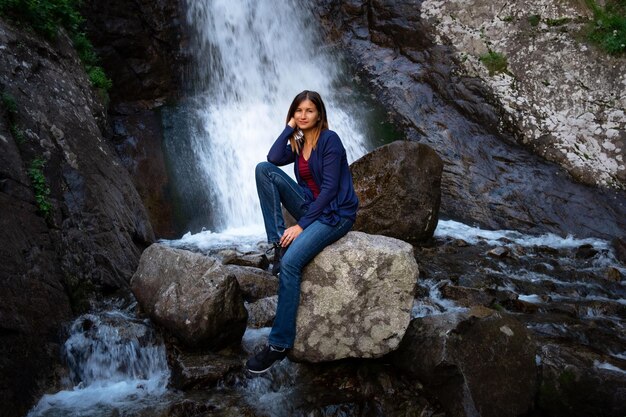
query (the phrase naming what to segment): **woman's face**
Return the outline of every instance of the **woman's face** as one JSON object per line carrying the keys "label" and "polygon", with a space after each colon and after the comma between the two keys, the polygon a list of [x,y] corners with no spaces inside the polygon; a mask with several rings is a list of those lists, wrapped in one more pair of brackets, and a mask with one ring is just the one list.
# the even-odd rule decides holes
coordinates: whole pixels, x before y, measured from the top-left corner
{"label": "woman's face", "polygon": [[297,127],[304,131],[305,130],[314,128],[319,120],[319,113],[315,105],[312,101],[306,99],[297,106],[293,117],[296,123]]}

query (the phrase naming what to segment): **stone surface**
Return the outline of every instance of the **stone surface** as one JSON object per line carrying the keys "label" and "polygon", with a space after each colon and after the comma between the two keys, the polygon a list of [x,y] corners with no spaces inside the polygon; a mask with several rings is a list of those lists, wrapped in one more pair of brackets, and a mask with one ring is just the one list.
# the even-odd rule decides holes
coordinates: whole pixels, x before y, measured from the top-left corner
{"label": "stone surface", "polygon": [[[356,80],[381,103],[397,126],[402,129],[405,137],[431,146],[443,160],[441,216],[492,229],[512,229],[535,233],[553,232],[558,234],[611,239],[626,230],[626,191],[596,189],[576,183],[568,172],[534,153],[537,149],[525,144],[518,125],[509,119],[507,111],[489,84],[466,71],[457,57],[457,50],[446,42],[437,42],[436,23],[424,18],[422,11],[425,2],[418,0],[353,0],[346,4],[330,0],[315,0],[312,10],[320,18],[328,39],[345,55],[357,74]],[[553,94],[561,102],[567,102],[569,92],[553,85]],[[464,15],[480,19],[473,8],[465,8]],[[594,148],[592,158],[607,152]],[[454,7],[464,7],[462,2],[454,2]],[[528,47],[532,46],[533,36],[528,38]],[[485,8],[492,7],[491,3],[483,2]],[[545,55],[545,60],[551,60],[553,55]],[[441,2],[445,10],[449,2]],[[519,7],[511,3],[506,7]]]}
{"label": "stone surface", "polygon": [[[0,236],[2,240],[0,276],[0,351],[2,370],[0,378],[0,400],[8,414],[22,416],[47,386],[54,384],[52,370],[59,361],[60,327],[73,314],[87,309],[89,296],[95,291],[111,292],[128,287],[128,282],[138,263],[141,252],[154,238],[144,207],[112,147],[102,136],[106,128],[104,105],[92,87],[70,40],[61,32],[55,42],[44,41],[31,32],[18,30],[0,18],[0,92],[15,101],[15,113],[8,110],[5,99],[0,101]],[[44,179],[50,192],[47,198],[50,205],[49,215],[45,218],[39,210],[28,171],[37,159],[45,162],[39,178]]]}
{"label": "stone surface", "polygon": [[246,304],[246,308],[248,312],[248,327],[259,328],[272,326],[273,321],[275,317],[278,298],[278,296],[272,296],[270,297],[263,298],[251,303]]}
{"label": "stone surface", "polygon": [[[524,1],[509,2],[505,1],[461,0],[450,1],[426,0],[421,4],[422,16],[434,24],[437,33],[436,42],[453,44],[456,50],[455,54],[467,74],[477,77],[490,88],[505,114],[518,129],[521,135],[519,140],[547,159],[553,161],[566,168],[576,179],[589,184],[626,188],[626,94],[626,74],[623,70],[626,59],[609,55],[595,46],[581,41],[586,24],[594,17],[591,9],[582,2],[564,2],[556,0]],[[507,60],[507,73],[491,74],[479,58],[490,50],[504,55]],[[529,19],[534,14],[539,21],[534,26]]]}
{"label": "stone surface", "polygon": [[155,322],[165,328],[189,347],[221,348],[230,344],[239,344],[246,327],[247,314],[241,292],[235,276],[215,258],[182,250],[170,248],[160,244],[154,244],[147,248],[142,255],[139,266],[131,281],[131,288],[141,307]]}
{"label": "stone surface", "polygon": [[352,173],[356,192],[359,198],[359,211],[353,229],[372,234],[380,234],[411,242],[420,242],[431,238],[437,225],[441,195],[441,175],[443,167],[442,161],[432,149],[426,145],[410,142],[397,141],[372,151],[353,163],[350,168]]}
{"label": "stone surface", "polygon": [[229,265],[225,268],[236,277],[242,292],[245,300],[249,302],[253,302],[259,299],[271,296],[276,295],[278,291],[278,279],[269,272],[267,271],[252,267],[246,267],[233,265]]}
{"label": "stone surface", "polygon": [[329,361],[352,357],[369,358],[379,357],[395,349],[400,342],[408,325],[418,273],[411,245],[393,238],[350,231],[346,236],[326,248],[305,267],[302,278],[300,303],[296,326],[296,340],[289,357],[294,360],[314,362]]}
{"label": "stone surface", "polygon": [[546,415],[557,417],[580,417],[593,415],[604,416],[621,416],[626,415],[626,360],[615,358],[608,359],[585,346],[569,346],[562,344],[547,343],[541,346],[540,353],[541,386],[539,391],[538,408]]}
{"label": "stone surface", "polygon": [[516,417],[532,410],[537,384],[537,376],[535,362],[535,344],[525,326],[510,315],[480,307],[467,313],[450,313],[414,319],[409,327],[400,347],[393,355],[394,362],[398,367],[419,380],[440,403],[449,416]]}
{"label": "stone surface", "polygon": [[183,390],[196,389],[204,389],[213,387],[230,372],[241,370],[244,362],[242,358],[235,356],[230,356],[211,353],[174,353],[169,357],[169,362],[172,370],[171,383],[175,388]]}
{"label": "stone surface", "polygon": [[177,0],[133,1],[114,0],[107,3],[106,7],[96,0],[89,0],[81,2],[81,12],[86,19],[85,30],[100,59],[100,63],[114,84],[110,93],[109,122],[109,133],[124,166],[128,171],[149,214],[151,223],[158,237],[174,238],[189,230],[180,230],[184,221],[179,219],[174,209],[170,174],[167,170],[162,148],[163,138],[163,124],[160,110],[167,101],[172,102],[178,98],[185,66],[188,59],[185,47],[187,41],[183,3]]}

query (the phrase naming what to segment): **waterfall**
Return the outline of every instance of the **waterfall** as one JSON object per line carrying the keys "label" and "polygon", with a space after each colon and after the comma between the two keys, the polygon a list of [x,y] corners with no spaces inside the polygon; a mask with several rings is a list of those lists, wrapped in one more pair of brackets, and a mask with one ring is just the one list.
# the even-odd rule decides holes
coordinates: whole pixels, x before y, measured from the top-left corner
{"label": "waterfall", "polygon": [[[185,181],[199,181],[200,185],[189,191],[189,199],[198,198],[196,193],[203,193],[202,199],[210,200],[212,227],[217,230],[257,228],[262,222],[254,180],[254,169],[257,163],[264,160],[272,143],[284,128],[286,115],[291,100],[302,90],[313,90],[321,93],[327,108],[330,128],[338,133],[347,151],[349,163],[366,153],[366,145],[357,116],[359,112],[355,105],[346,104],[343,96],[351,93],[339,80],[341,73],[339,65],[318,38],[315,20],[310,13],[307,2],[295,0],[187,0],[187,20],[193,31],[191,45],[195,60],[188,77],[188,84],[191,90],[185,111],[189,125],[180,127],[190,137],[177,140],[189,140],[193,161],[185,162],[198,165],[194,173],[201,178],[186,178]],[[285,170],[292,175],[292,167]]]}
{"label": "waterfall", "polygon": [[157,338],[153,329],[147,321],[137,319],[124,312],[117,310],[94,314],[86,314],[76,319],[71,327],[69,337],[64,345],[64,355],[69,368],[68,389],[49,395],[44,395],[39,402],[28,415],[28,417],[69,416],[111,416],[122,411],[132,416],[135,411],[145,408],[147,404],[156,410],[161,403],[165,404],[169,398],[167,387],[170,374],[167,364],[165,347]]}

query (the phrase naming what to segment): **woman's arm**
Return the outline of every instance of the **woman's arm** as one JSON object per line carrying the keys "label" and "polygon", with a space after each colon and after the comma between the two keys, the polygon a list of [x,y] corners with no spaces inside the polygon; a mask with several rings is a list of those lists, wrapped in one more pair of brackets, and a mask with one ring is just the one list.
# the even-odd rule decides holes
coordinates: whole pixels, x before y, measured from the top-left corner
{"label": "woman's arm", "polygon": [[295,161],[295,153],[291,149],[291,147],[288,142],[288,138],[294,133],[294,127],[291,126],[291,119],[289,123],[272,146],[267,156],[267,161],[275,165],[280,166],[286,165]]}
{"label": "woman's arm", "polygon": [[342,159],[345,151],[339,138],[335,133],[328,138],[323,151],[322,167],[323,175],[319,196],[310,205],[305,215],[301,217],[298,223],[303,230],[312,223],[321,215],[323,211],[337,195],[339,189],[341,165]]}

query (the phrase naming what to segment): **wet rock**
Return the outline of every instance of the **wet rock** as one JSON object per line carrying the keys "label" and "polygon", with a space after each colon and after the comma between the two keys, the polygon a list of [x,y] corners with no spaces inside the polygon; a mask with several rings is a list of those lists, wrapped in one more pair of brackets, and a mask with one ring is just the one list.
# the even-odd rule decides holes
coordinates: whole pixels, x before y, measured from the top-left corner
{"label": "wet rock", "polygon": [[615,256],[622,264],[626,265],[626,240],[623,238],[617,237],[612,240],[612,246],[614,250]]}
{"label": "wet rock", "polygon": [[443,163],[437,154],[427,145],[409,142],[397,141],[376,149],[353,163],[350,168],[354,179],[355,189],[359,199],[359,212],[353,230],[388,236],[410,242],[422,242],[432,237],[437,224],[441,194],[440,186]]}
{"label": "wet rock", "polygon": [[230,265],[225,268],[229,273],[234,275],[238,282],[244,298],[247,302],[253,302],[259,299],[278,294],[278,279],[269,272],[256,268]]}
{"label": "wet rock", "polygon": [[445,285],[440,290],[443,297],[451,299],[461,306],[468,307],[479,305],[490,306],[496,299],[494,296],[489,294],[484,290],[473,288],[450,285]]}
{"label": "wet rock", "polygon": [[195,389],[203,389],[213,387],[230,372],[234,372],[243,368],[243,359],[235,356],[228,356],[212,353],[173,353],[169,359],[172,373],[171,379],[171,383],[175,388],[184,390]]}
{"label": "wet rock", "polygon": [[583,346],[570,346],[547,343],[540,348],[541,369],[541,384],[539,392],[538,408],[546,415],[557,417],[618,416],[626,415],[626,361],[607,357],[599,354]]}
{"label": "wet rock", "polygon": [[505,247],[497,247],[492,249],[487,252],[490,255],[498,258],[502,258],[510,256],[511,254],[509,249]]}
{"label": "wet rock", "polygon": [[578,247],[575,254],[576,258],[583,259],[587,259],[591,258],[597,254],[599,252],[590,244],[585,244]]}
{"label": "wet rock", "polygon": [[379,357],[395,349],[400,342],[409,322],[418,272],[411,245],[393,238],[350,231],[346,236],[323,250],[303,271],[300,302],[297,319],[295,344],[289,358],[300,361],[320,362],[352,357],[370,358]]}
{"label": "wet rock", "polygon": [[278,298],[278,296],[273,296],[260,299],[254,302],[245,304],[248,312],[248,327],[259,328],[271,326],[275,317]]}
{"label": "wet rock", "polygon": [[231,344],[239,344],[246,327],[247,313],[237,279],[217,259],[199,254],[172,248],[159,244],[154,244],[144,251],[138,268],[131,281],[131,288],[141,307],[155,322],[165,328],[189,347],[219,348]]}
{"label": "wet rock", "polygon": [[613,267],[609,267],[606,271],[606,278],[611,281],[620,282],[622,281],[622,277],[621,273],[618,268]]}
{"label": "wet rock", "polygon": [[468,313],[451,313],[414,319],[409,327],[400,347],[392,356],[395,365],[423,383],[426,390],[440,402],[447,414],[455,416],[515,417],[526,413],[532,409],[536,386],[535,344],[525,326],[509,315],[481,307]]}
{"label": "wet rock", "polygon": [[221,251],[216,255],[222,258],[222,263],[235,265],[252,267],[264,270],[268,268],[269,264],[269,260],[265,254],[257,253],[251,253],[243,254],[238,252],[234,250],[225,250]]}

